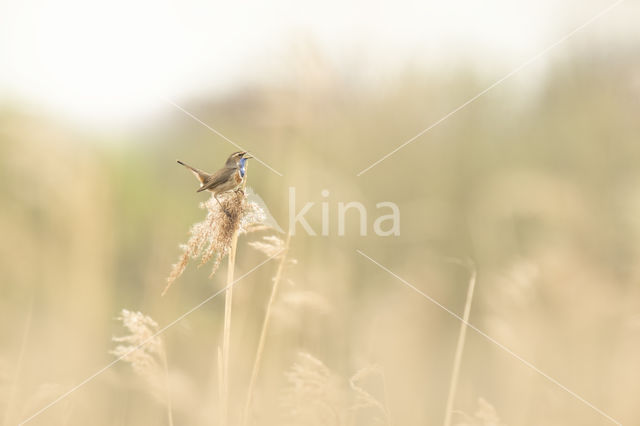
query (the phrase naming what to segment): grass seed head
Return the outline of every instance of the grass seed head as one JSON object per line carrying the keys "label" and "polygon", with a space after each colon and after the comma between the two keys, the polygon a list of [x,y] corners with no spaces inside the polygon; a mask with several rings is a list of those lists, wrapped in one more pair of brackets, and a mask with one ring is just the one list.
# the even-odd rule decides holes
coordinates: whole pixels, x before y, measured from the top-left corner
{"label": "grass seed head", "polygon": [[267,213],[259,204],[253,201],[248,201],[247,195],[241,191],[233,191],[218,195],[221,204],[212,196],[199,206],[208,212],[204,220],[193,225],[189,231],[190,236],[186,244],[180,245],[182,252],[177,262],[173,265],[167,280],[167,285],[162,294],[164,295],[169,288],[183,273],[190,259],[200,258],[199,266],[212,262],[211,276],[217,271],[224,256],[228,254],[235,233],[238,232],[242,234],[259,229],[261,225],[267,218]]}
{"label": "grass seed head", "polygon": [[135,371],[139,374],[144,376],[154,371],[157,366],[157,361],[156,357],[162,353],[162,345],[160,337],[154,335],[157,331],[158,325],[152,318],[141,313],[122,309],[120,316],[115,319],[122,322],[124,327],[129,331],[128,335],[112,338],[113,341],[119,343],[110,353],[118,357],[122,357],[125,361],[130,363]]}

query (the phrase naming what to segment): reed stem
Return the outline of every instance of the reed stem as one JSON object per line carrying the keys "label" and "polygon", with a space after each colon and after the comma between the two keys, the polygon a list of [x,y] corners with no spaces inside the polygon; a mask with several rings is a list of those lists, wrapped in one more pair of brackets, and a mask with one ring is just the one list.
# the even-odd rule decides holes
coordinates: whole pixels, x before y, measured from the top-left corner
{"label": "reed stem", "polygon": [[245,426],[249,423],[250,412],[254,390],[261,363],[268,327],[270,321],[272,308],[282,276],[287,257],[287,254],[290,242],[291,233],[288,232],[285,243],[280,255],[280,259],[268,302],[256,352],[256,354],[249,383],[247,397],[244,409],[242,425]]}
{"label": "reed stem", "polygon": [[164,343],[161,343],[161,360],[163,367],[165,375],[165,381],[167,404],[167,409],[168,425],[173,426],[172,402],[171,395],[171,389],[170,385],[168,363],[166,349]]}
{"label": "reed stem", "polygon": [[453,369],[450,382],[445,414],[444,426],[450,426],[451,424],[453,412],[453,406],[456,394],[461,362],[466,338],[467,326],[469,318],[476,280],[476,269],[472,262],[468,261],[466,264],[469,269],[471,269],[471,275],[468,286],[463,316],[463,322],[461,323],[454,360]]}
{"label": "reed stem", "polygon": [[225,292],[225,301],[224,322],[222,352],[222,375],[221,379],[222,383],[222,391],[220,405],[220,422],[221,426],[226,426],[228,422],[228,404],[229,382],[228,378],[229,362],[230,331],[231,323],[231,312],[233,296],[233,287],[232,285],[234,277],[235,257],[237,245],[237,232],[233,237],[229,255],[227,278],[227,288]]}
{"label": "reed stem", "polygon": [[[236,230],[233,235],[229,252],[228,259],[227,281],[225,295],[224,327],[223,329],[222,362],[221,393],[220,398],[220,426],[227,426],[228,422],[229,406],[229,361],[230,339],[231,315],[233,296],[233,290],[234,274],[238,236],[238,231]],[[246,188],[248,164],[245,164],[245,174],[242,186],[243,193]]]}

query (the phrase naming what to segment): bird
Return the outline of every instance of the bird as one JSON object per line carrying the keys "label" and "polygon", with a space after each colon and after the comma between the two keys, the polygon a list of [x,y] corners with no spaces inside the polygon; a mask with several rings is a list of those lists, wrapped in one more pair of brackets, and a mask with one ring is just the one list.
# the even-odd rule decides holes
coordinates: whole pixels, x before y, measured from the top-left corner
{"label": "bird", "polygon": [[230,155],[222,168],[211,174],[191,166],[177,159],[177,163],[185,167],[193,173],[200,183],[200,187],[196,192],[201,192],[206,190],[211,192],[223,211],[229,216],[229,213],[225,210],[217,196],[222,193],[237,189],[237,188],[244,180],[246,172],[246,160],[253,158],[245,151],[237,151]]}

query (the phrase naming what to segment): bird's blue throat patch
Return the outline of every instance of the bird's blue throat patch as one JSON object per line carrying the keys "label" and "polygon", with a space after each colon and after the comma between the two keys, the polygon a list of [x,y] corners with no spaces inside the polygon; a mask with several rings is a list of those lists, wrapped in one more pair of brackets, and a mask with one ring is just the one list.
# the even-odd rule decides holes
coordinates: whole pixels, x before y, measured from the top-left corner
{"label": "bird's blue throat patch", "polygon": [[247,160],[246,158],[243,158],[239,160],[240,167],[239,169],[241,177],[243,177],[244,179],[245,173],[245,164]]}

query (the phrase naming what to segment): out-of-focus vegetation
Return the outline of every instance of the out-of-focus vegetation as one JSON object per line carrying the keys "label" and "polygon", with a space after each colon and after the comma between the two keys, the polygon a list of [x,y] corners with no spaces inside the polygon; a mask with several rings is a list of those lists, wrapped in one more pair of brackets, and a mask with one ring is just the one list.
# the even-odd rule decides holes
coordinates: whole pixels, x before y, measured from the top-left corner
{"label": "out-of-focus vegetation", "polygon": [[[317,202],[306,217],[318,233],[321,221],[320,201],[330,202],[330,235],[311,237],[300,231],[291,240],[290,256],[299,262],[288,268],[275,305],[253,402],[253,424],[370,424],[421,425],[442,423],[459,322],[356,253],[359,248],[456,313],[462,311],[469,272],[447,261],[446,257],[473,258],[479,270],[470,322],[624,424],[640,423],[640,364],[640,58],[629,53],[591,52],[557,61],[540,82],[531,85],[508,81],[358,178],[355,174],[492,83],[463,68],[446,74],[413,67],[375,90],[359,87],[319,58],[303,61],[287,84],[252,86],[221,99],[202,98],[178,103],[284,174],[282,178],[253,160],[248,171],[249,185],[262,197],[284,229],[288,221],[288,187],[295,186],[298,209],[307,201]],[[83,131],[4,105],[0,118],[0,342],[0,412],[6,425],[18,423],[113,359],[111,337],[125,334],[116,318],[124,308],[145,313],[162,327],[225,285],[225,263],[211,280],[206,269],[188,268],[164,298],[159,295],[191,224],[203,218],[196,182],[175,160],[180,159],[207,170],[217,169],[234,147],[170,105],[158,119],[121,133]],[[471,330],[463,357],[454,423],[488,425],[498,417],[508,425],[600,425],[608,422],[602,416]],[[164,333],[174,424],[216,424],[218,417],[217,351],[222,330],[223,297],[216,298]],[[166,424],[165,403],[124,363],[117,364],[33,420],[30,424],[109,425]],[[276,263],[272,261],[236,284],[231,338],[230,419],[238,425]],[[379,201],[394,201],[401,209],[401,236],[379,238],[371,232]],[[337,236],[337,202],[360,201],[368,208],[368,237],[359,237],[356,215],[350,216],[345,237]],[[254,235],[240,237],[237,261],[237,277],[266,258],[246,244]],[[363,397],[357,390],[365,389],[372,402],[356,412],[349,407]],[[348,380],[364,368],[376,373],[356,376],[357,389]]]}

